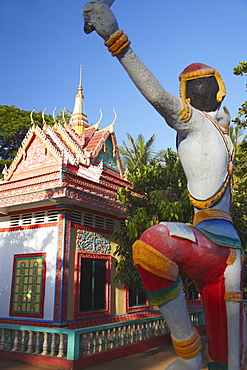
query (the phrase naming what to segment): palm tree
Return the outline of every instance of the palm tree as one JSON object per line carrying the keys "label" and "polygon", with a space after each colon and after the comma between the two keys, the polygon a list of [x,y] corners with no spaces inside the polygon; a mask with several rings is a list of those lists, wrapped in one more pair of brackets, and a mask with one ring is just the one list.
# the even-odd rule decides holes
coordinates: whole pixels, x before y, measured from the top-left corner
{"label": "palm tree", "polygon": [[237,153],[239,149],[239,145],[241,142],[246,140],[246,135],[244,136],[245,129],[238,124],[235,124],[235,126],[230,126],[229,135],[233,144],[235,151],[235,153]]}
{"label": "palm tree", "polygon": [[163,150],[156,152],[155,153],[154,146],[155,137],[154,133],[149,139],[146,143],[143,134],[139,134],[137,140],[136,138],[136,142],[131,135],[127,133],[128,143],[127,145],[125,141],[123,141],[123,146],[119,146],[119,149],[121,156],[124,168],[131,172],[135,170],[138,166],[143,165],[147,166],[152,164],[156,164],[164,160],[165,151]]}

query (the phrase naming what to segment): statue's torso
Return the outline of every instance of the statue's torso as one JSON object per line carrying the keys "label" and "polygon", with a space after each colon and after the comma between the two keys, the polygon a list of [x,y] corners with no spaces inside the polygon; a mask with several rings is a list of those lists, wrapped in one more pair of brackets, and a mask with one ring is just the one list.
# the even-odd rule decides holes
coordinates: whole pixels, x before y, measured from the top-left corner
{"label": "statue's torso", "polygon": [[[188,181],[188,189],[191,195],[198,200],[205,200],[211,197],[221,189],[228,175],[228,158],[229,154],[223,137],[210,120],[202,113],[195,110],[189,122],[189,130],[178,130],[178,153]],[[227,136],[228,148],[232,151],[232,145],[230,140]],[[225,211],[226,205],[229,209],[230,196],[229,199],[223,207]]]}

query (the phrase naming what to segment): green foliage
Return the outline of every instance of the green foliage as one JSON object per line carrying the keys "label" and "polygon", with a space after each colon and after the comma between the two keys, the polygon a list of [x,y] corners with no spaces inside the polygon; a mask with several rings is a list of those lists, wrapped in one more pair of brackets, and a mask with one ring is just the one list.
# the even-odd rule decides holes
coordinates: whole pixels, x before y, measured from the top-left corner
{"label": "green foliage", "polygon": [[[247,127],[247,101],[245,101],[241,106],[238,111],[238,116],[237,118],[232,121],[235,122],[237,126],[245,128]],[[246,61],[244,62],[240,62],[237,67],[235,67],[233,71],[235,75],[240,76],[247,76],[247,63]]]}
{"label": "green foliage", "polygon": [[238,146],[238,150],[236,154],[236,166],[234,176],[234,181],[232,197],[232,204],[231,211],[235,226],[244,248],[247,252],[247,141],[243,140]]}
{"label": "green foliage", "polygon": [[242,61],[244,62],[239,62],[238,66],[233,69],[235,70],[233,70],[235,75],[237,75],[244,76],[242,75],[247,74],[247,61]]}
{"label": "green foliage", "polygon": [[[247,137],[245,136],[241,142],[237,143],[236,154],[236,163],[234,177],[231,212],[235,226],[242,243],[243,247],[247,254]],[[235,130],[246,128],[247,126],[247,100],[240,106],[238,113],[238,117],[232,122],[235,122]],[[247,76],[247,62],[240,62],[238,66],[234,68],[234,75]],[[244,279],[244,289],[245,297],[247,294],[247,269],[245,264]]]}
{"label": "green foliage", "polygon": [[119,150],[122,157],[122,162],[125,169],[127,168],[129,172],[134,171],[138,166],[143,165],[148,165],[152,160],[152,163],[156,164],[162,161],[164,155],[164,151],[155,152],[154,147],[155,135],[152,135],[149,140],[145,142],[144,136],[140,134],[135,142],[130,134],[127,134],[128,142],[128,146],[123,140],[123,146],[119,146]]}
{"label": "green foliage", "polygon": [[[27,132],[31,126],[31,112],[22,110],[14,106],[0,105],[0,174],[6,164],[8,167],[15,156]],[[42,127],[43,123],[42,112],[34,113],[32,114],[33,122],[41,127]],[[53,125],[54,121],[52,115],[45,115],[45,120],[48,125]],[[58,120],[62,119],[61,113],[55,117]],[[69,112],[66,112],[65,118],[69,118]]]}
{"label": "green foliage", "polygon": [[[126,227],[115,233],[116,240],[119,244],[116,250],[117,261],[116,265],[117,271],[116,280],[119,282],[137,290],[143,290],[143,285],[139,273],[133,266],[132,253],[132,244],[139,238],[143,231],[161,221],[173,221],[190,222],[192,215],[192,208],[187,195],[186,183],[187,183],[181,164],[176,153],[170,149],[162,152],[162,163],[158,162],[155,151],[150,155],[141,152],[141,158],[145,158],[145,160],[138,159],[138,152],[135,152],[136,160],[140,165],[134,166],[134,162],[130,161],[130,167],[128,167],[127,178],[130,182],[133,188],[120,188],[118,192],[118,199],[120,203],[126,207]],[[126,149],[125,155],[129,153]],[[134,142],[132,138],[131,142]]]}

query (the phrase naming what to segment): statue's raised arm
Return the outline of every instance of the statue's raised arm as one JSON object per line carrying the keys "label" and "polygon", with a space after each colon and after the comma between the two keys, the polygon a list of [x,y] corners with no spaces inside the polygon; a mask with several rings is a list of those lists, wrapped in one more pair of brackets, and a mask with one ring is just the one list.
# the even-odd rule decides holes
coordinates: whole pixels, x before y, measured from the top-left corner
{"label": "statue's raised arm", "polygon": [[116,56],[125,69],[132,80],[137,87],[144,96],[152,105],[166,120],[168,124],[176,129],[179,124],[179,117],[182,107],[181,101],[165,90],[153,75],[146,67],[135,53],[130,46],[130,42],[126,34],[119,30],[118,24],[114,15],[107,4],[111,5],[112,0],[107,0],[103,1],[98,1],[90,2],[86,4],[83,12],[85,24],[84,29],[87,34],[95,30],[105,40],[105,44],[114,57]]}

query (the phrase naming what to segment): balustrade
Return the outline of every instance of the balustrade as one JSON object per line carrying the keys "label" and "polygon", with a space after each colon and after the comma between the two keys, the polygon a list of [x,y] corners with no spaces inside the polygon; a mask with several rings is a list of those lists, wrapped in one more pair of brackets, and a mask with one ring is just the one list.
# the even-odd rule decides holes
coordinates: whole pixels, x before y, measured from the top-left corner
{"label": "balustrade", "polygon": [[[135,320],[93,327],[70,330],[65,328],[61,329],[53,328],[28,327],[24,328],[13,325],[0,325],[0,350],[9,351],[16,351],[39,355],[71,359],[75,359],[116,348],[122,347],[160,336],[169,332],[167,325],[162,316],[149,318],[141,320]],[[190,312],[192,322],[196,326],[203,324],[203,310],[197,310]],[[71,345],[68,340],[72,340]]]}

